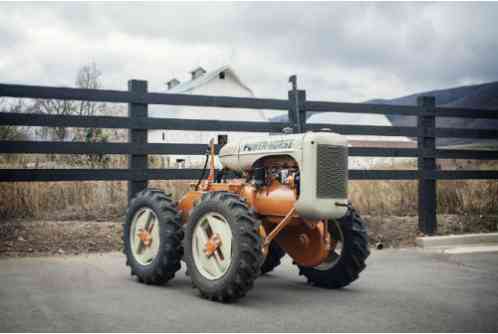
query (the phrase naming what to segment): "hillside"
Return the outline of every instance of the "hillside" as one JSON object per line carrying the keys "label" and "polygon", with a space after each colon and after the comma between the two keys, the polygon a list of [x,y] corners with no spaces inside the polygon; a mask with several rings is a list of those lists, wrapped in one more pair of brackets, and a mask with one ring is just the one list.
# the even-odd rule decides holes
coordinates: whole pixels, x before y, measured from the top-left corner
{"label": "hillside", "polygon": [[[458,87],[447,89],[423,92],[389,100],[385,99],[379,99],[367,101],[373,103],[404,105],[416,105],[416,101],[417,97],[422,95],[435,96],[437,106],[442,107],[474,108],[477,109],[491,109],[498,110],[498,82]],[[437,118],[437,127],[471,128],[494,129],[498,128],[498,120],[478,119],[446,118]],[[416,118],[396,115],[387,115],[388,118],[394,126],[416,126]],[[467,139],[442,138],[438,140],[438,145],[470,144],[481,143],[486,143],[491,141]]]}
{"label": "hillside", "polygon": [[[373,99],[365,102],[392,105],[416,105],[417,96],[428,95],[436,97],[436,105],[440,107],[452,107],[482,109],[491,109],[498,110],[498,81],[484,84],[464,86],[446,89],[427,91],[392,99]],[[307,116],[309,121],[316,123],[350,124],[361,125],[386,125],[386,117],[382,115],[359,115],[340,113],[309,113]],[[450,118],[439,118],[437,121],[437,127],[473,128],[494,129],[498,128],[498,120]],[[395,126],[416,126],[416,117],[393,115],[388,115],[387,118],[390,123]],[[438,140],[438,145],[442,146],[460,144],[465,144],[488,143],[493,141],[468,139],[442,138]],[[287,115],[283,115],[272,118],[271,121],[283,121],[287,120]]]}

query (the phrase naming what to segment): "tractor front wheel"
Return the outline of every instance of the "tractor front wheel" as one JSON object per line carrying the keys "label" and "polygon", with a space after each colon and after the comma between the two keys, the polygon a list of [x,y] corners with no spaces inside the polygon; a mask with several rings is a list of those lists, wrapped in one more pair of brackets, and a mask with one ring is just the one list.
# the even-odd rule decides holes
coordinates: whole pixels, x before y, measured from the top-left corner
{"label": "tractor front wheel", "polygon": [[359,215],[353,208],[349,208],[345,216],[340,219],[329,222],[329,231],[331,235],[331,241],[334,246],[329,256],[324,262],[317,266],[313,267],[305,267],[299,266],[299,274],[305,276],[308,280],[308,282],[316,286],[327,288],[340,288],[349,284],[358,278],[361,271],[366,267],[365,260],[369,255],[367,227]]}
{"label": "tractor front wheel", "polygon": [[242,297],[252,288],[254,280],[258,277],[263,259],[262,248],[262,239],[258,232],[260,224],[253,212],[248,207],[237,195],[227,192],[207,192],[202,197],[200,202],[194,208],[190,214],[186,230],[185,249],[185,261],[194,286],[199,289],[201,296],[212,300],[227,302]]}

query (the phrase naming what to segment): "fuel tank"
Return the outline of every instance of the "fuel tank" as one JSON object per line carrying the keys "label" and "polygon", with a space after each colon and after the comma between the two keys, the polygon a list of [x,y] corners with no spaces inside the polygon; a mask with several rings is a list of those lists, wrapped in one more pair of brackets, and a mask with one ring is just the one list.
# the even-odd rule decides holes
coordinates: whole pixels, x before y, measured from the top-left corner
{"label": "fuel tank", "polygon": [[276,181],[273,181],[270,186],[257,189],[257,188],[251,185],[245,185],[241,190],[241,196],[247,199],[251,206],[255,209],[258,214],[267,216],[282,217],[284,216],[293,208],[296,201],[296,197],[295,192],[287,186],[283,185]]}

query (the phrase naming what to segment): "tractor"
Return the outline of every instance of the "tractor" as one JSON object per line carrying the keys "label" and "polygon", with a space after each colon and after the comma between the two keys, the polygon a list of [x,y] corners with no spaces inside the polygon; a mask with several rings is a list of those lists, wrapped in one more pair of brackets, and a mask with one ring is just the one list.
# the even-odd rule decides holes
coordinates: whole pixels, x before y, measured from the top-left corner
{"label": "tractor", "polygon": [[[124,251],[132,273],[141,282],[148,284],[162,284],[172,279],[184,260],[194,287],[198,289],[202,297],[215,301],[228,302],[245,296],[259,276],[272,270],[279,265],[282,257],[287,253],[300,272],[312,285],[327,288],[341,288],[353,282],[364,268],[369,252],[366,226],[347,198],[348,174],[348,144],[345,137],[331,132],[323,131],[258,137],[226,143],[216,156],[214,140],[210,141],[202,176],[180,200],[176,201],[159,189],[146,189],[136,194],[130,201],[124,225]],[[215,161],[221,162],[223,169],[216,169]]]}

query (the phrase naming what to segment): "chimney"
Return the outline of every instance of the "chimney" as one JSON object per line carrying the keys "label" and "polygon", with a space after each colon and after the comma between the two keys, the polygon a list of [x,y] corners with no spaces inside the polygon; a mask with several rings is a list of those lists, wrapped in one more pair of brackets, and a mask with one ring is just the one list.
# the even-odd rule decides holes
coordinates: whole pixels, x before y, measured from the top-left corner
{"label": "chimney", "polygon": [[198,78],[207,72],[206,71],[206,70],[200,66],[190,72],[192,80],[194,80]]}
{"label": "chimney", "polygon": [[180,84],[180,81],[178,79],[174,78],[170,80],[166,83],[167,85],[168,90],[172,89],[173,88],[179,84]]}

